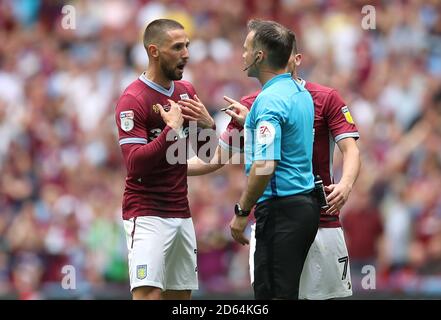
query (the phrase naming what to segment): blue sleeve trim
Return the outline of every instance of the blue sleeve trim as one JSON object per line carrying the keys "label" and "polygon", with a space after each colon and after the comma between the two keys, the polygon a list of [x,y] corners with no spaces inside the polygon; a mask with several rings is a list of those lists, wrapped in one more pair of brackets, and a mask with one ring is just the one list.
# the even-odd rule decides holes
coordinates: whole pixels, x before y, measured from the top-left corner
{"label": "blue sleeve trim", "polygon": [[119,140],[119,145],[128,144],[147,144],[147,139],[143,138],[124,138]]}

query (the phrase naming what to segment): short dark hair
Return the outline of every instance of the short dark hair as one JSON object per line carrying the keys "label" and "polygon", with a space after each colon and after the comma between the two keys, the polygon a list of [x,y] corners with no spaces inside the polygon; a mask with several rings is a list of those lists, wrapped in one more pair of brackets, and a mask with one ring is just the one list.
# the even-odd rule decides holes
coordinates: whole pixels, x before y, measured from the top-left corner
{"label": "short dark hair", "polygon": [[293,49],[293,45],[295,42],[295,37],[294,33],[277,22],[253,19],[248,22],[248,29],[255,32],[253,40],[253,48],[262,48],[266,50],[268,55],[268,63],[271,67],[279,69],[285,68]]}
{"label": "short dark hair", "polygon": [[294,54],[298,54],[298,51],[296,38],[295,33],[293,33],[293,37],[292,52]]}
{"label": "short dark hair", "polygon": [[147,49],[148,45],[153,44],[160,44],[164,39],[164,35],[168,30],[184,29],[184,27],[178,22],[174,20],[168,19],[157,19],[148,24],[144,32],[143,39],[143,43],[145,48]]}

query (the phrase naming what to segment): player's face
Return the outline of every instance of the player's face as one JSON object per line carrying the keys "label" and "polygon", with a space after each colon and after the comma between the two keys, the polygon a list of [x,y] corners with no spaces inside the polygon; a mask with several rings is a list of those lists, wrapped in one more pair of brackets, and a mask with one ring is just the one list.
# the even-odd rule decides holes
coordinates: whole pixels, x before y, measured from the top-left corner
{"label": "player's face", "polygon": [[159,64],[162,71],[165,76],[170,80],[178,80],[182,79],[184,68],[189,58],[189,53],[188,48],[189,44],[189,40],[184,30],[180,29],[167,31],[168,37],[159,48]]}
{"label": "player's face", "polygon": [[256,58],[253,46],[253,40],[255,32],[254,31],[250,31],[247,36],[244,43],[244,51],[243,56],[244,64],[244,68],[248,68],[247,71],[247,75],[250,77],[256,77],[258,73],[258,71],[256,67]]}

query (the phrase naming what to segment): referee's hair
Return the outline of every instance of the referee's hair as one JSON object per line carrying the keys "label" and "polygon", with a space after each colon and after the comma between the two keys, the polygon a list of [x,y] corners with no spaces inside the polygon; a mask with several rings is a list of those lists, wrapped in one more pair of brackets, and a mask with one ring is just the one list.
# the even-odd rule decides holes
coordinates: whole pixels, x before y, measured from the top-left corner
{"label": "referee's hair", "polygon": [[293,44],[295,47],[295,37],[294,33],[277,22],[264,20],[253,19],[248,22],[248,29],[255,32],[253,40],[253,50],[263,49],[267,52],[268,58],[268,65],[276,69],[282,69],[286,67],[290,56],[293,50]]}
{"label": "referee's hair", "polygon": [[294,36],[293,40],[292,49],[292,54],[298,54],[298,50],[297,43],[295,35],[295,33],[293,33],[293,38]]}
{"label": "referee's hair", "polygon": [[157,19],[148,24],[144,32],[143,38],[143,42],[145,49],[151,44],[160,45],[164,39],[164,35],[165,35],[167,31],[179,29],[184,29],[184,27],[178,22],[174,20],[168,19]]}

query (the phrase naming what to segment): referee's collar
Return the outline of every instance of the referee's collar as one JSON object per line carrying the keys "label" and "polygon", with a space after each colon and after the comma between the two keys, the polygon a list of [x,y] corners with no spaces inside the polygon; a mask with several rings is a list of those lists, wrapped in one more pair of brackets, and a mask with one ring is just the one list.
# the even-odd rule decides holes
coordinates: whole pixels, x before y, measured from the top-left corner
{"label": "referee's collar", "polygon": [[262,90],[264,90],[270,86],[278,81],[286,78],[291,79],[292,76],[291,73],[285,73],[277,75],[272,78],[267,82],[265,84],[262,88]]}
{"label": "referee's collar", "polygon": [[300,85],[304,87],[306,85],[306,81],[303,79],[299,77],[297,77],[297,81],[298,81]]}

